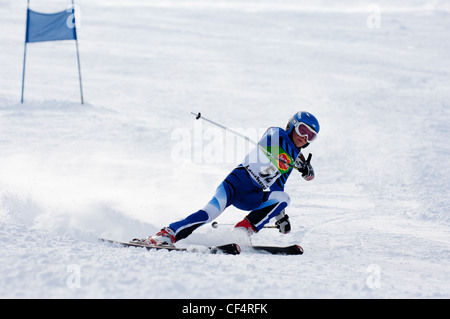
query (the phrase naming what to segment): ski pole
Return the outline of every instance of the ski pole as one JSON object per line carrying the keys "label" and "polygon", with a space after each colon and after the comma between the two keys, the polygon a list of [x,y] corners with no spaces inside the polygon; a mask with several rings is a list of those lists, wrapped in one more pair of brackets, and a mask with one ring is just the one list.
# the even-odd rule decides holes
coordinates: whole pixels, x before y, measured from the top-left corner
{"label": "ski pole", "polygon": [[[234,224],[223,223],[219,224],[218,222],[213,222],[211,225],[212,227],[216,229],[217,228],[220,226],[225,226],[223,225],[229,226],[233,226]],[[276,226],[263,226],[263,228],[278,229],[278,227]]]}
{"label": "ski pole", "polygon": [[[245,139],[256,146],[269,156],[276,160],[277,160],[299,171],[302,169],[288,162],[281,158],[277,157],[269,152],[269,151],[265,149],[258,143],[252,140],[246,136],[242,134],[216,122],[202,116],[200,112],[196,113],[191,112],[192,115],[196,116],[196,120],[201,119],[202,119],[225,130],[230,132]],[[310,160],[312,156],[311,152],[308,157],[308,160]],[[309,164],[309,161],[305,162]]]}
{"label": "ski pole", "polygon": [[223,129],[243,138],[251,143],[255,145],[258,145],[258,143],[252,140],[248,137],[244,135],[225,126],[211,120],[202,116],[200,112],[196,114],[192,112],[190,113],[195,116],[196,116],[196,120],[200,119],[200,118],[206,121]]}

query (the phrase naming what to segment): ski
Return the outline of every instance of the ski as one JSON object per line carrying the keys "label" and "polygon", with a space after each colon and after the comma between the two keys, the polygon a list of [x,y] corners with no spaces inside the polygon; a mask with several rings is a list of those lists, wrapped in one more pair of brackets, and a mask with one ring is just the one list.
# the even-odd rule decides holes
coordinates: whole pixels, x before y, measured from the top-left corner
{"label": "ski", "polygon": [[283,247],[277,246],[249,246],[254,250],[255,250],[259,252],[266,252],[271,254],[290,255],[302,255],[303,253],[303,249],[301,246],[297,245],[292,245],[290,246]]}
{"label": "ski", "polygon": [[[149,245],[135,241],[125,242],[101,238],[100,237],[100,241],[123,247],[136,247],[145,248],[148,250],[165,250],[170,251],[193,252],[197,252],[202,250],[192,248],[194,249],[188,248],[182,248],[174,246],[165,246]],[[213,254],[222,253],[227,254],[236,255],[240,254],[241,250],[239,245],[233,243],[229,244],[215,246],[210,246],[206,247],[206,252]]]}

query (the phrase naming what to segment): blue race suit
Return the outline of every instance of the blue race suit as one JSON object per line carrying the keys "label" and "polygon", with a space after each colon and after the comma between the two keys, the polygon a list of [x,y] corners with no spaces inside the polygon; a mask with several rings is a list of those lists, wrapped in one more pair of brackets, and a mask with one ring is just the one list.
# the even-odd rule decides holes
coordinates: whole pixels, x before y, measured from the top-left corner
{"label": "blue race suit", "polygon": [[288,206],[290,200],[288,195],[284,192],[284,186],[293,168],[291,166],[300,154],[300,149],[296,147],[283,128],[273,127],[268,129],[254,150],[247,155],[243,162],[234,169],[230,173],[218,187],[215,194],[205,207],[181,220],[173,223],[168,226],[175,234],[176,241],[187,237],[198,227],[215,219],[230,205],[242,210],[251,211],[246,217],[255,230],[259,231],[272,218],[276,216]]}

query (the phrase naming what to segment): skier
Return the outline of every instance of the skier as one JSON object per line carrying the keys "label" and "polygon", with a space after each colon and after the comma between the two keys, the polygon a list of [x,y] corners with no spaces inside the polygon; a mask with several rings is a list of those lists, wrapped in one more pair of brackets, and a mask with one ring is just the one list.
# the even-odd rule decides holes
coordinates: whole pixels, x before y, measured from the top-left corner
{"label": "skier", "polygon": [[320,128],[318,121],[311,113],[300,111],[290,118],[285,129],[278,127],[270,127],[261,139],[256,148],[245,157],[244,161],[235,168],[218,187],[215,194],[205,207],[179,221],[172,223],[154,235],[143,240],[144,244],[165,245],[171,245],[180,240],[189,236],[196,228],[217,218],[228,206],[232,205],[242,210],[251,212],[233,227],[246,230],[249,236],[261,230],[270,219],[275,218],[277,227],[281,233],[286,234],[290,232],[291,228],[288,215],[284,212],[290,201],[288,194],[284,192],[284,186],[294,167],[300,171],[304,179],[310,182],[314,177],[314,171],[309,161],[305,159],[300,150],[306,147],[316,138]]}

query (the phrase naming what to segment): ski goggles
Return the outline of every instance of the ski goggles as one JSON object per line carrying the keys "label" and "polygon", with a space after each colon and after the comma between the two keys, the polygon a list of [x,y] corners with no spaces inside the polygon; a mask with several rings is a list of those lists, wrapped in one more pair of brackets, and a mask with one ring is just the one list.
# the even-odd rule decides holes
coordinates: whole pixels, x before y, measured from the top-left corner
{"label": "ski goggles", "polygon": [[295,126],[295,130],[297,134],[303,137],[306,137],[308,142],[310,143],[314,141],[316,139],[317,135],[317,134],[311,127],[304,123],[300,122],[297,122]]}

